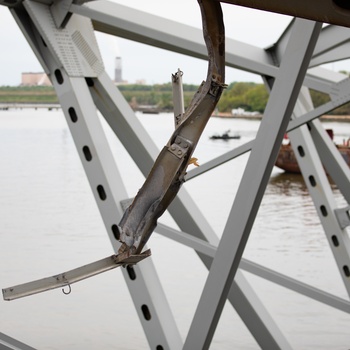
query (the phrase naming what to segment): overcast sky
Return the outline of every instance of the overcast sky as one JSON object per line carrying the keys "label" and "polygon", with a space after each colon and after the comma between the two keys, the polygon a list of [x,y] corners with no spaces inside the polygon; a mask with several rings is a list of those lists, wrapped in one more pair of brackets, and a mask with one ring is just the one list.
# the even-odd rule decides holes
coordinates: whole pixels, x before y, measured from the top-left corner
{"label": "overcast sky", "polygon": [[[171,75],[179,68],[184,72],[184,83],[197,85],[206,78],[207,65],[205,61],[193,58],[122,39],[98,33],[97,37],[107,72],[113,79],[114,65],[114,57],[119,54],[122,58],[123,79],[131,83],[143,79],[149,84],[170,82]],[[222,4],[225,22],[226,36],[241,41],[264,48],[274,43],[278,38],[290,21],[290,17],[226,4]],[[8,10],[5,6],[0,6],[0,85],[20,85],[22,72],[39,72],[43,71],[37,60]],[[196,27],[201,29],[201,18],[198,4],[196,0],[113,0],[121,4]],[[226,74],[226,82],[241,81],[250,81],[261,82],[260,77],[255,75],[228,68]]]}

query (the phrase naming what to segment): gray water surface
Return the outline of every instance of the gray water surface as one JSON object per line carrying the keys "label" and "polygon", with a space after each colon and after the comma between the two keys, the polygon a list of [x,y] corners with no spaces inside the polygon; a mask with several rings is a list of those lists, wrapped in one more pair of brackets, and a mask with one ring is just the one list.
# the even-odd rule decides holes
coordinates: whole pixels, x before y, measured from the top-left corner
{"label": "gray water surface", "polygon": [[[0,158],[1,162],[0,183],[0,286],[3,288],[56,274],[113,254],[112,249],[67,126],[61,111],[31,110],[0,111]],[[73,285],[71,294],[67,296],[58,289],[10,302],[0,301],[0,331],[38,349],[149,349],[148,344],[121,272],[117,269]],[[315,210],[301,175],[287,175],[275,167],[244,254],[245,258],[344,298],[348,298]],[[244,274],[289,341],[294,349],[321,349],[344,350],[350,348],[350,316],[245,272]],[[207,271],[194,252],[155,233],[149,241],[153,260],[162,282],[181,334],[185,339],[207,275]],[[222,234],[248,155],[244,155],[206,174],[185,183],[184,188],[191,194],[218,236]],[[259,121],[252,121],[212,118],[194,155],[201,164],[253,138],[259,126]],[[212,343],[211,349],[258,349],[258,346],[229,303],[224,310]],[[134,196],[142,184],[142,176],[111,132],[107,130],[112,150],[119,162],[130,197]],[[170,114],[148,115],[138,114],[139,118],[160,149],[172,134],[173,120]],[[241,139],[227,142],[210,140],[209,135],[227,130],[240,133]],[[339,141],[350,133],[350,124],[330,123]],[[337,190],[333,188],[338,202],[344,201]],[[172,225],[171,219],[166,215],[161,221]]]}

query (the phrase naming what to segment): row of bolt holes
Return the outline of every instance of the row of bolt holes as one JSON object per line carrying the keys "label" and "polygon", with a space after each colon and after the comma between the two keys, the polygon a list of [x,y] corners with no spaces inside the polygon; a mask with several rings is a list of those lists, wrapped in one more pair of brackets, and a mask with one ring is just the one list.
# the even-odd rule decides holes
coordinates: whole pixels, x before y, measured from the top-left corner
{"label": "row of bolt holes", "polygon": [[[336,235],[332,235],[331,239],[334,246],[337,247],[339,246],[339,241]],[[344,273],[346,277],[350,277],[350,271],[349,266],[345,265],[344,264],[343,269]],[[323,216],[326,217],[328,214],[326,207],[324,205],[320,205],[320,210]],[[309,181],[312,187],[315,187],[317,184],[315,179],[313,175],[310,175],[309,177]],[[298,152],[301,157],[303,157],[306,155],[302,146],[298,146]]]}
{"label": "row of bolt holes", "polygon": [[[151,320],[151,314],[149,309],[147,305],[143,304],[141,307],[142,314],[147,321]],[[90,162],[92,159],[92,155],[90,150],[88,146],[83,146],[82,150],[86,161]],[[107,196],[103,186],[98,184],[97,190],[99,197],[102,201],[106,200]],[[72,122],[75,123],[78,121],[78,117],[74,108],[70,107],[68,110],[68,112]],[[126,267],[130,280],[136,280],[136,274],[134,269],[131,265]],[[60,70],[55,70],[55,76],[57,81],[60,85],[63,84],[64,80]],[[119,231],[117,225],[112,225],[112,231],[115,237],[118,241],[119,237]],[[156,348],[156,350],[163,350],[163,346],[159,345]],[[91,85],[91,79],[87,84]]]}

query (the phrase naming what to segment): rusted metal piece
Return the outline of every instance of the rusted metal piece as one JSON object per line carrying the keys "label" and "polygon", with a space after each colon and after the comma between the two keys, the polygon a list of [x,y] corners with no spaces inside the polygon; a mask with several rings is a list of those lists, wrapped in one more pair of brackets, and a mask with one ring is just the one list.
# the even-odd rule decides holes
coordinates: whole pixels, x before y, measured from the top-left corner
{"label": "rusted metal piece", "polygon": [[310,0],[306,1],[302,0],[285,1],[275,0],[219,0],[222,2],[272,12],[291,16],[295,17],[299,17],[311,20],[343,26],[350,27],[350,5],[348,0]]}
{"label": "rusted metal piece", "polygon": [[119,224],[121,246],[119,253],[130,249],[137,254],[141,252],[157,224],[158,219],[168,207],[178,192],[183,182],[190,159],[202,133],[219,100],[224,87],[225,61],[225,36],[222,11],[220,3],[213,0],[198,0],[202,16],[204,38],[206,43],[209,60],[207,78],[202,84],[194,96],[179,125],[171,136],[169,142],[160,153],[144,184],[127,210]]}
{"label": "rusted metal piece", "polygon": [[172,88],[173,94],[174,114],[175,128],[177,128],[180,124],[183,119],[184,114],[185,110],[184,105],[183,88],[182,79],[183,73],[179,68],[178,71],[174,74],[172,74]]}

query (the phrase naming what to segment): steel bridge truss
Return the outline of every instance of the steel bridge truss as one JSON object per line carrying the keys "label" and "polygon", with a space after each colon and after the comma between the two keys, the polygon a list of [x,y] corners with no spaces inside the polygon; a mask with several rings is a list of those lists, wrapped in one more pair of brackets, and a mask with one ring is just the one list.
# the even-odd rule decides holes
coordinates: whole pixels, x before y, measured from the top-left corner
{"label": "steel bridge truss", "polygon": [[[350,80],[347,76],[320,68],[321,64],[349,58],[350,48],[350,29],[334,25],[322,28],[325,7],[315,6],[312,19],[300,4],[297,15],[305,19],[295,18],[274,46],[266,50],[230,39],[226,40],[226,65],[261,75],[271,94],[255,139],[189,172],[187,178],[191,179],[245,153],[251,152],[222,236],[220,240],[184,188],[168,210],[180,229],[176,230],[159,223],[156,232],[192,248],[204,263],[209,273],[185,342],[179,332],[151,258],[146,259],[141,263],[123,270],[124,276],[151,349],[205,349],[209,348],[226,300],[233,306],[259,345],[264,349],[291,349],[290,345],[240,270],[248,271],[261,277],[350,314],[350,302],[244,259],[242,255],[262,199],[284,135],[287,130],[307,186],[317,211],[346,289],[350,296],[350,244],[347,229],[349,222],[349,208],[337,208],[323,165],[327,170],[348,203],[350,202],[350,176],[349,169],[321,125],[318,117],[349,101]],[[120,246],[116,229],[123,213],[122,202],[128,195],[99,119],[98,109],[146,178],[159,151],[119,91],[106,73],[94,34],[95,30],[202,59],[208,59],[200,30],[106,1],[56,1],[42,0],[11,1],[1,0],[0,4],[8,6],[15,19],[54,86],[101,214],[113,248],[117,253]],[[314,109],[310,96],[310,88],[328,94],[330,101]],[[293,9],[278,10],[274,1],[247,1],[247,6],[258,7],[257,3],[264,3],[264,9],[293,15]],[[335,2],[342,19],[332,17],[333,24],[350,25],[350,17],[340,1]],[[245,1],[228,1],[245,6]],[[145,306],[152,317],[145,317]],[[178,34],[186,32],[186,38]],[[326,6],[327,1],[318,1]]]}

